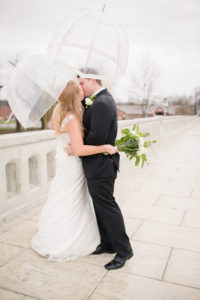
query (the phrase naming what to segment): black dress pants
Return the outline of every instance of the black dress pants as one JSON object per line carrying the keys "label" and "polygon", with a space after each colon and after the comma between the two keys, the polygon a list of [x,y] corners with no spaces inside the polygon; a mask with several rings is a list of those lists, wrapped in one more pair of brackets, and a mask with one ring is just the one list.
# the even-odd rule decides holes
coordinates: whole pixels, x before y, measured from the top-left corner
{"label": "black dress pants", "polygon": [[130,242],[126,232],[123,217],[120,209],[113,196],[114,188],[115,178],[108,178],[104,179],[89,179],[87,180],[89,192],[93,200],[94,207],[96,215],[98,225],[101,238],[101,242],[104,247],[108,250],[112,250],[118,254],[122,256],[129,254],[132,250]]}

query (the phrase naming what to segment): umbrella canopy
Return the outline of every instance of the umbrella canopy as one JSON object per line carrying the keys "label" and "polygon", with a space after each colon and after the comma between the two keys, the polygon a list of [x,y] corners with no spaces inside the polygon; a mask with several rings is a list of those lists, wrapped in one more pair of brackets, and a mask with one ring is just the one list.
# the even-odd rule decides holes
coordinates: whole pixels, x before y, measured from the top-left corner
{"label": "umbrella canopy", "polygon": [[35,126],[41,118],[51,107],[57,100],[69,80],[73,79],[73,74],[68,70],[64,69],[64,71],[60,65],[59,67],[50,60],[47,56],[37,55],[29,55],[16,65],[8,84],[8,101],[12,111],[18,120],[24,128]]}
{"label": "umbrella canopy", "polygon": [[[115,19],[105,13],[104,8],[102,11],[96,12],[88,10],[79,10],[75,11],[66,17],[61,23],[53,35],[48,47],[48,55],[58,64],[72,71],[82,77],[101,79],[105,85],[111,81],[113,82],[125,73],[128,57],[128,41],[127,34]],[[95,74],[91,72],[90,74],[85,75],[87,69],[95,70]]]}
{"label": "umbrella canopy", "polygon": [[102,11],[96,12],[88,10],[79,10],[75,11],[66,17],[61,23],[51,39],[46,56],[36,55],[30,55],[18,63],[11,77],[8,87],[8,99],[10,107],[18,120],[24,128],[35,126],[41,118],[57,100],[69,80],[73,80],[79,75],[80,77],[101,79],[105,87],[110,87],[126,70],[128,55],[128,40],[126,34],[118,22],[105,13],[104,8]]}

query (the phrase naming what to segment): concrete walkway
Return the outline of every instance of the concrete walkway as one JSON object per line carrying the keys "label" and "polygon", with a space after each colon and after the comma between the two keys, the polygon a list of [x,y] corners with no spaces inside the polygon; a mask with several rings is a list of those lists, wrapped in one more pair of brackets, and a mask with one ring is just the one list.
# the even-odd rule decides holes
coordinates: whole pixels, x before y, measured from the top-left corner
{"label": "concrete walkway", "polygon": [[135,254],[133,258],[126,264],[124,268],[116,271],[108,271],[102,266],[112,258],[112,254],[104,254],[97,256],[88,256],[73,262],[56,263],[50,262],[32,252],[30,248],[30,238],[36,230],[36,226],[41,207],[36,208],[0,228],[0,300],[29,300],[33,299],[58,300],[162,300],[200,300],[200,125],[189,130],[162,143],[151,155],[152,164],[142,170],[135,168],[133,163],[124,159],[121,164],[121,171],[117,180],[115,193],[125,218],[126,227],[132,243]]}

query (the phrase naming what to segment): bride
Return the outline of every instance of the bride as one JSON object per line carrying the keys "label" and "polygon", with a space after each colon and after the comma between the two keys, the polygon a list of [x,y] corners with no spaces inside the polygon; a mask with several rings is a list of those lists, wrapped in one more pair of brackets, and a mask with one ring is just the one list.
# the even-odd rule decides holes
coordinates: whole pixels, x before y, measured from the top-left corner
{"label": "bride", "polygon": [[[70,81],[65,88],[59,98],[59,102],[55,108],[52,117],[51,126],[55,131],[58,143],[56,157],[56,174],[52,182],[49,192],[48,198],[43,208],[38,225],[38,231],[33,237],[31,243],[32,249],[49,260],[59,262],[69,260],[73,260],[79,257],[92,253],[100,243],[100,238],[95,215],[91,198],[89,194],[86,181],[84,177],[81,159],[77,156],[84,156],[106,152],[113,154],[117,152],[117,148],[110,145],[94,146],[83,145],[83,135],[84,129],[82,123],[82,106],[81,101],[83,98],[83,91],[75,81]],[[76,156],[68,156],[64,149],[70,142],[72,149]]]}

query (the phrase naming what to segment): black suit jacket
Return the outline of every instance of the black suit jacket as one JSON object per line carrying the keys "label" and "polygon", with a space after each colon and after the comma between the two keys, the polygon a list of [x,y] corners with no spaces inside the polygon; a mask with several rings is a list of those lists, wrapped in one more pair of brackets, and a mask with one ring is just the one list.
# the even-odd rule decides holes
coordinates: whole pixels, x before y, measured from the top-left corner
{"label": "black suit jacket", "polygon": [[[114,145],[117,133],[117,115],[116,106],[114,100],[106,89],[98,93],[92,105],[88,107],[85,107],[83,116],[84,134],[84,144],[89,145],[96,145],[109,144]],[[107,156],[101,153],[96,155],[86,156],[82,157],[82,162],[85,175],[86,179],[93,179],[108,178],[112,177],[116,179],[117,171],[119,168],[119,154],[109,155]]]}

